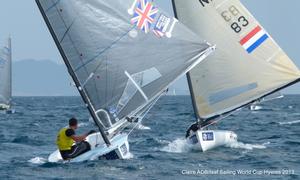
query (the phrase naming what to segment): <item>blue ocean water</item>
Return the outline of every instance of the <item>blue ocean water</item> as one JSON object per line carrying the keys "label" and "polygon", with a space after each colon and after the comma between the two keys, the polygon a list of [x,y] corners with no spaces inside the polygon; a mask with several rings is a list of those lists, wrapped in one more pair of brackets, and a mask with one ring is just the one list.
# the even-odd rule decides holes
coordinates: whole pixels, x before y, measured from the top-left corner
{"label": "blue ocean water", "polygon": [[135,130],[130,136],[130,146],[133,158],[128,160],[100,161],[87,162],[74,164],[47,163],[47,156],[56,149],[55,142],[56,134],[59,129],[67,125],[68,119],[73,116],[78,118],[81,122],[78,134],[95,128],[89,120],[89,115],[80,98],[76,97],[20,97],[14,98],[16,113],[11,115],[0,114],[0,179],[123,179],[248,179],[300,179],[300,135],[299,131],[300,125],[300,96],[286,96],[285,98],[264,103],[260,111],[252,111],[245,109],[217,124],[219,129],[235,131],[239,137],[239,142],[203,153],[186,145],[184,138],[186,128],[195,120],[189,96],[167,96],[161,98],[144,120],[143,124],[151,129],[145,130]]}

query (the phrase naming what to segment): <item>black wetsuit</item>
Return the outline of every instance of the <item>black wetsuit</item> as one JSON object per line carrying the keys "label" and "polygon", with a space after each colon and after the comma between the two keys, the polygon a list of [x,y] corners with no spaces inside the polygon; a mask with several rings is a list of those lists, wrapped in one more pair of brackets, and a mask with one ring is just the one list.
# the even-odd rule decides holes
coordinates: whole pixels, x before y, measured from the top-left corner
{"label": "black wetsuit", "polygon": [[[77,143],[71,147],[71,150],[66,150],[60,151],[62,158],[65,160],[71,159],[76,157],[90,150],[91,148],[89,143],[84,141]],[[75,135],[75,131],[72,129],[68,129],[65,134],[69,137]]]}
{"label": "black wetsuit", "polygon": [[192,124],[188,129],[186,132],[186,138],[187,138],[191,135],[191,131],[195,132],[199,130],[200,129],[198,123],[194,123],[196,124]]}

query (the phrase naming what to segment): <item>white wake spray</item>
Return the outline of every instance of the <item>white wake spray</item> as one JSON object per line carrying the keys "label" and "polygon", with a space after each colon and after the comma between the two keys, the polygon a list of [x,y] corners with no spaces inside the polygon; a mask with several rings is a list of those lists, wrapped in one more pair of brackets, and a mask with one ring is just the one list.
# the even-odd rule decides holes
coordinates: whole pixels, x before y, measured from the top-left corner
{"label": "white wake spray", "polygon": [[47,160],[45,158],[39,157],[35,157],[27,161],[30,163],[35,164],[39,164],[39,165],[47,163]]}
{"label": "white wake spray", "polygon": [[239,141],[235,142],[234,142],[226,145],[226,147],[237,149],[244,149],[248,150],[259,149],[266,149],[267,147],[266,145],[270,144],[270,142],[268,142],[261,144],[249,144],[241,142],[237,142]]}
{"label": "white wake spray", "polygon": [[165,147],[164,147],[160,149],[160,150],[164,152],[177,153],[181,153],[188,152],[192,150],[193,145],[189,144],[185,138],[179,138],[173,141],[169,142],[168,143]]}
{"label": "white wake spray", "polygon": [[289,125],[296,124],[300,123],[300,120],[294,120],[296,121],[283,122],[279,122],[280,125]]}

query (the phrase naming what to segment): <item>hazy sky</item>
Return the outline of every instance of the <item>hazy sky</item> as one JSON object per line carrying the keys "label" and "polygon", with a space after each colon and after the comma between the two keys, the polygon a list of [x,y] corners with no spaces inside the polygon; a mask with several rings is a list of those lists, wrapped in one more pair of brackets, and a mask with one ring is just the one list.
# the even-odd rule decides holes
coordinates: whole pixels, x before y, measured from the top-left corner
{"label": "hazy sky", "polygon": [[[0,31],[0,39],[1,41],[9,35],[11,35],[13,39],[13,56],[14,60],[31,59],[44,60],[46,59],[54,61],[58,63],[62,63],[61,58],[49,33],[44,23],[34,0],[1,0],[0,13],[0,20],[1,24]],[[246,6],[263,25],[278,43],[296,63],[300,68],[300,55],[299,50],[300,34],[299,36],[300,28],[299,19],[296,17],[300,17],[300,0],[294,0],[276,1],[274,0],[241,0]],[[171,4],[169,0],[156,0],[162,7],[172,13]],[[297,85],[298,88],[293,87],[288,90],[289,93],[296,93],[300,89],[300,85]]]}

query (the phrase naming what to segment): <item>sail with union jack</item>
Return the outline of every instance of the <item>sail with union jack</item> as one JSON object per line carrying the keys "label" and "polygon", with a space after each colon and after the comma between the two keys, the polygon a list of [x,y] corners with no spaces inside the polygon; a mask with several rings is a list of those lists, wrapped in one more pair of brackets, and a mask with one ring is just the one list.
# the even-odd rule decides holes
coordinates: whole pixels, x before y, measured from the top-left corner
{"label": "sail with union jack", "polygon": [[158,9],[153,3],[151,0],[151,2],[147,0],[138,0],[137,6],[136,7],[134,11],[133,18],[131,19],[131,23],[134,24],[140,29],[147,33],[150,31],[152,24],[156,23],[155,22],[156,15],[157,15],[159,10]]}

